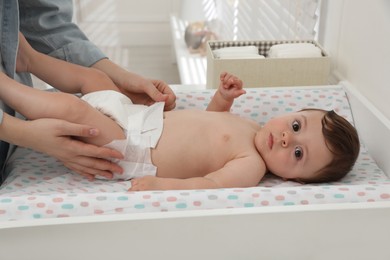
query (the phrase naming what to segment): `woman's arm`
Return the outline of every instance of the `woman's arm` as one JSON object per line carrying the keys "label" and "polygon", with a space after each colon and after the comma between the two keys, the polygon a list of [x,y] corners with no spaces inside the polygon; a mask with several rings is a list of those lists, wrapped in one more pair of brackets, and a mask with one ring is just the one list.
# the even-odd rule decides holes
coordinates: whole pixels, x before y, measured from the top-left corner
{"label": "woman's arm", "polygon": [[117,86],[126,95],[135,103],[148,105],[158,101],[165,101],[165,109],[170,110],[174,108],[176,98],[173,92],[165,82],[158,80],[150,80],[122,68],[108,59],[85,35],[72,20],[72,0],[43,0],[37,1],[23,0],[19,0],[20,18],[20,27],[22,32],[35,50],[66,61],[88,67],[93,67],[105,73]]}
{"label": "woman's arm", "polygon": [[87,93],[95,91],[107,89],[119,91],[115,84],[107,76],[107,75],[100,71],[95,69],[84,67],[63,61],[35,51],[29,44],[21,33],[19,33],[19,45],[16,66],[16,72],[29,72],[56,88],[62,91],[70,93]]}

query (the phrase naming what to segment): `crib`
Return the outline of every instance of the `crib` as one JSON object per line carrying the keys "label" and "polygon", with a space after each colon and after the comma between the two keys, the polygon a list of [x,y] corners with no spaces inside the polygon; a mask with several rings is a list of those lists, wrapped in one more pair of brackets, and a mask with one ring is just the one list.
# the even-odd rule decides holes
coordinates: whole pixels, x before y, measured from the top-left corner
{"label": "crib", "polygon": [[[231,112],[256,120],[262,124],[273,116],[307,107],[333,109],[355,124],[363,144],[359,158],[352,172],[338,182],[315,185],[303,185],[292,182],[285,182],[268,174],[257,187],[213,190],[132,192],[127,192],[128,182],[124,181],[113,182],[100,180],[90,182],[69,171],[53,158],[19,147],[8,162],[7,170],[9,177],[0,190],[0,259],[158,259],[296,259],[390,259],[390,253],[387,249],[390,212],[390,148],[390,122],[364,97],[348,82],[343,81],[336,85],[307,87],[250,88],[246,94],[235,101]],[[204,109],[212,96],[213,90],[197,90],[188,86],[176,86],[177,108]]]}

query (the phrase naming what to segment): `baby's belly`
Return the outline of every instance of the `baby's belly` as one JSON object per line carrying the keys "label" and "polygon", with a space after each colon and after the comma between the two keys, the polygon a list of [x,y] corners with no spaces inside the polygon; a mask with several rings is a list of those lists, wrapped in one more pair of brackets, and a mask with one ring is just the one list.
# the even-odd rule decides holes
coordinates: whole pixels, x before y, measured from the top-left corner
{"label": "baby's belly", "polygon": [[232,122],[229,118],[220,113],[216,114],[202,111],[195,111],[192,114],[189,110],[189,113],[169,113],[165,116],[163,132],[156,148],[152,150],[152,162],[157,168],[157,176],[164,177],[181,178],[202,177],[221,168],[230,160],[235,156],[237,149],[235,145],[234,128],[231,127]]}

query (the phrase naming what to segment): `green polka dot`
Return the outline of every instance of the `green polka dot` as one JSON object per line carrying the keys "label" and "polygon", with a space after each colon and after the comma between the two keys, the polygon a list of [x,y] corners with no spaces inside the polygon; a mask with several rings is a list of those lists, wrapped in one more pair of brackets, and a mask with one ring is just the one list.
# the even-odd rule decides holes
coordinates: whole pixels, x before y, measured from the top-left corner
{"label": "green polka dot", "polygon": [[18,206],[18,210],[24,210],[22,211],[27,210],[30,208],[28,206],[22,205],[23,206]]}
{"label": "green polka dot", "polygon": [[64,204],[60,207],[63,209],[73,209],[74,207],[74,205],[72,204]]}
{"label": "green polka dot", "polygon": [[117,198],[119,201],[127,201],[128,199],[128,197],[126,196],[121,196]]}
{"label": "green polka dot", "polygon": [[284,205],[287,206],[295,205],[295,203],[291,202],[285,202]]}
{"label": "green polka dot", "polygon": [[254,204],[252,203],[246,203],[245,202],[244,207],[254,207]]}
{"label": "green polka dot", "polygon": [[2,198],[1,203],[8,203],[12,202],[12,199],[6,198],[7,199],[3,199]]}
{"label": "green polka dot", "polygon": [[345,197],[343,194],[335,194],[334,197],[338,199],[341,199]]}
{"label": "green polka dot", "polygon": [[184,209],[187,208],[187,204],[185,203],[178,203],[177,205],[176,203],[176,208],[180,209]]}
{"label": "green polka dot", "polygon": [[43,216],[40,214],[33,214],[33,218],[35,219],[39,219]]}
{"label": "green polka dot", "polygon": [[143,204],[136,204],[134,207],[137,209],[144,209],[145,207],[145,205]]}
{"label": "green polka dot", "polygon": [[230,200],[237,200],[238,198],[238,196],[236,195],[229,195],[228,198]]}

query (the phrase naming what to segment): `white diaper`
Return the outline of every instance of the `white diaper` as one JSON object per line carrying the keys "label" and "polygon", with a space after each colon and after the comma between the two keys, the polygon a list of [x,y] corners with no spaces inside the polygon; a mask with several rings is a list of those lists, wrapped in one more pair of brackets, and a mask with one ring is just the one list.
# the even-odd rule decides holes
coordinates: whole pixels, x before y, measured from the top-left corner
{"label": "white diaper", "polygon": [[112,160],[124,169],[123,174],[114,174],[114,179],[122,179],[126,180],[147,175],[156,175],[157,167],[152,164],[151,157],[150,148],[155,148],[161,135],[163,127],[163,116],[164,102],[158,102],[151,106],[136,105],[126,96],[116,91],[106,90],[89,93],[81,98],[103,113],[111,118],[123,128],[126,136],[126,140],[115,140],[104,146],[120,151],[124,156],[124,160]]}

